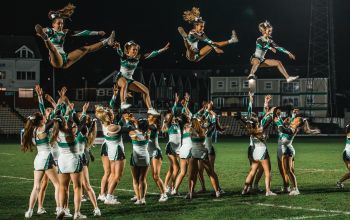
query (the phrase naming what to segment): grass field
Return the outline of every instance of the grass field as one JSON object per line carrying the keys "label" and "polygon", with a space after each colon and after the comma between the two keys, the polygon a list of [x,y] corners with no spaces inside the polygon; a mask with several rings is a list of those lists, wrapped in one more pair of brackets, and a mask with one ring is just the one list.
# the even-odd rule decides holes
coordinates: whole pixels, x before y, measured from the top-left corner
{"label": "grass field", "polygon": [[[191,201],[186,200],[182,197],[171,198],[165,203],[158,203],[158,191],[150,175],[148,181],[150,194],[146,196],[147,206],[136,206],[129,200],[133,195],[129,163],[127,163],[124,176],[116,192],[122,204],[117,206],[109,206],[99,203],[103,216],[98,219],[167,219],[171,216],[175,219],[312,219],[316,218],[325,219],[350,219],[349,201],[350,191],[347,186],[341,191],[335,188],[336,181],[347,171],[342,160],[342,153],[345,143],[344,138],[307,138],[297,137],[294,143],[296,151],[296,173],[301,195],[296,197],[291,197],[287,195],[279,195],[275,197],[266,197],[262,194],[253,196],[241,197],[240,193],[249,168],[247,157],[248,138],[242,138],[223,140],[216,144],[217,158],[216,168],[222,187],[227,193],[217,200],[209,194],[200,195]],[[0,219],[23,219],[28,205],[29,196],[33,185],[33,161],[36,153],[22,153],[19,149],[19,145],[0,143]],[[90,166],[90,173],[91,183],[95,188],[96,195],[98,195],[100,180],[103,172],[101,161],[99,157],[99,146],[93,149],[96,159]],[[268,145],[272,163],[272,191],[278,191],[282,184],[277,168],[276,156],[277,142],[272,138]],[[50,184],[48,189],[44,206],[48,212],[46,215],[40,216],[36,215],[36,208],[32,219],[54,219],[55,208],[52,185]],[[82,213],[93,219],[91,202],[82,203]],[[187,177],[180,188],[181,195],[186,195],[187,189]],[[162,170],[163,179],[168,165],[167,159],[165,158]],[[126,152],[129,159],[131,149],[130,144],[126,144]],[[70,209],[73,210],[73,194],[70,193]],[[211,189],[207,178],[207,189]],[[264,188],[263,180],[260,185]],[[165,145],[161,144],[163,151]]]}

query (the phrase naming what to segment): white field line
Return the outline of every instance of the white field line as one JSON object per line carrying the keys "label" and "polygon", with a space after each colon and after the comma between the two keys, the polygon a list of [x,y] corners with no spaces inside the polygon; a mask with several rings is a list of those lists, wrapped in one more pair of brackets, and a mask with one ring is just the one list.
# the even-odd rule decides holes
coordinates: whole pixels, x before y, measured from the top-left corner
{"label": "white field line", "polygon": [[311,208],[307,208],[295,206],[277,205],[273,204],[261,203],[251,203],[247,202],[243,204],[258,206],[270,207],[277,208],[281,208],[295,210],[302,210],[306,211],[319,212],[330,213],[337,214],[350,215],[350,212],[338,210],[329,210],[321,209]]}
{"label": "white field line", "polygon": [[275,219],[278,220],[297,220],[308,219],[323,218],[325,218],[337,216],[342,214],[326,214],[328,215],[323,215],[309,216],[305,216],[293,217],[287,218]]}
{"label": "white field line", "polygon": [[308,169],[298,168],[297,171],[313,172],[343,172],[345,171],[346,173],[346,169]]}
{"label": "white field line", "polygon": [[0,155],[7,155],[12,156],[16,154],[8,153],[0,153]]}
{"label": "white field line", "polygon": [[[28,181],[34,181],[34,179],[26,178],[22,177],[8,176],[0,176],[2,178],[17,179]],[[134,190],[124,189],[118,188],[114,190],[121,191],[130,192],[134,192]],[[159,195],[161,193],[147,192],[147,194],[155,195]],[[98,186],[96,186],[90,185],[94,188],[101,188]]]}

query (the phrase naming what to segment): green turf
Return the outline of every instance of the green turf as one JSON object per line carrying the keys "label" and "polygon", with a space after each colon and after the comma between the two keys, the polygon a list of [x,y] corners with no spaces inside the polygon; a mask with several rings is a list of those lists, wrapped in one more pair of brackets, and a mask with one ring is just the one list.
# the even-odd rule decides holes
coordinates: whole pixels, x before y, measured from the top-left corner
{"label": "green turf", "polygon": [[[168,202],[160,204],[158,201],[159,195],[150,195],[146,196],[147,206],[135,206],[130,200],[134,193],[126,191],[115,191],[122,204],[117,206],[109,206],[99,203],[102,214],[101,219],[167,219],[171,217],[178,219],[282,219],[287,218],[296,219],[311,218],[334,219],[350,219],[348,204],[350,193],[349,187],[340,191],[335,188],[336,181],[347,171],[342,160],[342,151],[344,147],[344,138],[305,138],[297,137],[294,143],[296,151],[296,173],[299,184],[301,195],[296,197],[291,197],[287,195],[279,195],[275,197],[266,197],[262,194],[255,196],[241,197],[240,192],[249,168],[247,157],[248,138],[243,138],[224,140],[216,144],[217,158],[216,168],[222,187],[227,193],[217,200],[209,194],[201,195],[191,201],[186,200],[182,197],[170,198]],[[0,144],[0,219],[23,219],[27,207],[33,181],[7,177],[3,176],[23,177],[33,179],[33,161],[36,153],[21,153],[18,145],[8,144]],[[277,144],[274,139],[270,139],[268,146],[272,164],[272,187],[274,191],[279,190],[282,182],[277,169],[276,156]],[[101,162],[99,158],[99,146],[93,149],[97,159],[90,167],[90,179],[98,196],[100,179],[103,171]],[[49,213],[43,216],[33,215],[33,219],[53,219],[55,207],[53,196],[53,188],[51,184],[48,189],[44,206]],[[118,188],[132,190],[129,162],[127,163],[125,173]],[[89,201],[82,204],[82,212],[92,219],[92,207]],[[149,192],[157,193],[158,191],[150,175],[148,176]],[[180,192],[185,196],[187,187],[187,177],[181,187]],[[169,161],[165,158],[162,171],[163,178]],[[129,161],[131,145],[126,143],[126,153]],[[73,194],[70,193],[70,209],[73,210]],[[207,179],[207,189],[211,188]],[[342,212],[334,212],[335,209]],[[262,180],[261,186],[265,185]]]}

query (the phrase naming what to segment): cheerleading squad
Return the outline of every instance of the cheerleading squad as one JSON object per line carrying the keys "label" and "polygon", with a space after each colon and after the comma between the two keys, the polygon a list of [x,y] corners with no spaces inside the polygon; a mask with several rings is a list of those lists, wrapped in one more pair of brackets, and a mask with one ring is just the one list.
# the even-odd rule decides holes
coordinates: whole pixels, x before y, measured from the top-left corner
{"label": "cheerleading squad", "polygon": [[[176,94],[173,107],[163,117],[152,107],[148,88],[133,79],[133,74],[140,62],[155,57],[169,49],[169,42],[161,49],[140,55],[140,45],[132,41],[127,42],[122,50],[120,43],[116,41],[114,30],[108,37],[92,45],[84,46],[69,53],[64,52],[63,46],[66,36],[80,36],[105,35],[104,31],[71,31],[63,28],[65,20],[70,18],[76,8],[71,3],[62,9],[49,12],[49,17],[52,22],[52,27],[44,28],[39,25],[35,26],[36,34],[42,38],[49,52],[51,66],[55,68],[67,68],[89,53],[94,52],[106,46],[113,48],[120,57],[120,69],[114,78],[113,95],[108,106],[94,105],[94,117],[87,114],[89,103],[85,103],[80,113],[76,111],[74,105],[66,95],[67,90],[64,86],[59,92],[59,99],[55,100],[48,94],[44,94],[39,85],[35,89],[38,97],[39,111],[28,117],[23,131],[21,143],[22,151],[32,151],[36,147],[37,153],[34,162],[34,183],[25,217],[30,219],[33,215],[35,203],[38,202],[37,214],[46,214],[43,206],[48,180],[52,182],[55,189],[56,213],[58,220],[68,216],[77,219],[83,219],[88,217],[80,213],[81,202],[87,195],[94,208],[93,216],[102,216],[97,201],[101,201],[106,205],[117,205],[121,203],[115,192],[124,173],[127,158],[123,138],[130,137],[133,152],[129,155],[134,195],[131,200],[136,205],[145,205],[148,185],[147,178],[149,170],[160,193],[159,202],[166,202],[169,196],[178,196],[180,187],[184,177],[188,175],[186,199],[191,199],[196,195],[207,191],[204,178],[204,169],[208,176],[216,198],[225,193],[221,187],[218,175],[215,169],[216,153],[213,144],[213,137],[224,130],[217,115],[213,110],[213,103],[209,101],[203,102],[202,108],[194,114],[189,108],[190,95],[186,93],[182,99]],[[300,130],[307,134],[320,134],[319,130],[310,127],[307,119],[302,116],[298,109],[294,109],[287,118],[282,119],[280,106],[269,106],[273,96],[266,95],[263,116],[258,116],[253,110],[254,97],[252,90],[249,94],[248,114],[244,117],[238,116],[237,121],[250,137],[248,152],[248,159],[250,163],[250,169],[243,185],[242,195],[260,193],[259,181],[265,173],[265,196],[276,196],[271,190],[271,164],[266,142],[268,138],[267,131],[271,124],[277,129],[278,135],[277,159],[283,186],[280,193],[287,193],[292,196],[300,194],[295,173],[295,150],[292,144],[295,137]],[[180,26],[178,30],[184,41],[187,59],[192,62],[199,62],[212,51],[223,53],[222,47],[239,42],[235,30],[228,40],[217,42],[210,40],[204,32],[205,22],[200,16],[199,8],[195,8],[184,12],[183,19],[194,26],[188,33]],[[296,59],[292,53],[279,46],[271,39],[272,27],[269,21],[258,24],[262,36],[256,40],[256,49],[250,60],[252,67],[248,79],[256,79],[255,73],[259,67],[277,67],[288,83],[294,81],[299,76],[289,76],[280,60],[264,59],[268,49],[275,53],[279,51],[288,55],[292,59]],[[101,180],[100,191],[97,197],[89,182],[89,166],[94,157],[90,150],[95,140],[97,132],[97,123],[101,123],[104,139],[100,154],[104,172]],[[126,101],[131,91],[141,93],[147,109],[147,118],[137,118],[126,110],[131,106]],[[160,175],[164,155],[158,140],[160,134],[169,137],[164,151],[169,163],[164,182]],[[74,207],[74,215],[68,209],[69,187],[71,181],[73,185]],[[349,170],[350,147],[347,143],[344,153],[344,161]],[[341,188],[350,175],[346,174],[336,185]],[[194,191],[198,178],[202,189]],[[206,44],[202,49],[197,48],[199,41]],[[44,100],[49,103],[51,107],[45,107]]]}

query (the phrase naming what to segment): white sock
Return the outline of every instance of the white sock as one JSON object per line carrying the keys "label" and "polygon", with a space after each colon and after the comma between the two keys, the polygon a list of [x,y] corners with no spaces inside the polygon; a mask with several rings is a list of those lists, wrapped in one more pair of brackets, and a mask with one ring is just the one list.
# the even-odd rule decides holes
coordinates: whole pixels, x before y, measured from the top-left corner
{"label": "white sock", "polygon": [[109,38],[106,38],[102,40],[103,46],[106,46],[108,42]]}
{"label": "white sock", "polygon": [[232,38],[228,40],[228,44],[230,44],[234,43],[234,38],[233,40]]}

